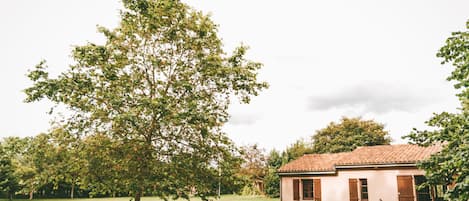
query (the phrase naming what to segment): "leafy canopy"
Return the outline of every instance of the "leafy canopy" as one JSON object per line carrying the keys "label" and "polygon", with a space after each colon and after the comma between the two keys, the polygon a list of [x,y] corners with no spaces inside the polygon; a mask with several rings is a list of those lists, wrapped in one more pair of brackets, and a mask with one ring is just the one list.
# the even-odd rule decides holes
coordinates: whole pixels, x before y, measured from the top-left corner
{"label": "leafy canopy", "polygon": [[313,153],[313,151],[312,147],[313,147],[312,143],[304,139],[299,139],[285,149],[286,150],[282,152],[282,165],[287,163],[300,157],[304,155],[305,154],[309,154]]}
{"label": "leafy canopy", "polygon": [[359,117],[355,118],[351,118],[343,117],[339,123],[331,122],[327,127],[317,131],[315,135],[312,136],[313,144],[313,153],[333,153],[351,151],[360,146],[368,146],[390,144],[391,140],[388,132],[384,130],[384,125],[372,120],[363,120]]}
{"label": "leafy canopy", "polygon": [[428,184],[434,185],[441,184],[448,184],[453,187],[446,194],[446,198],[452,200],[467,201],[469,197],[469,100],[469,21],[467,21],[466,30],[455,32],[447,39],[445,45],[438,51],[437,56],[443,59],[442,64],[450,64],[455,68],[446,80],[455,82],[454,87],[459,90],[458,96],[462,106],[458,113],[453,113],[443,112],[435,115],[425,123],[436,129],[420,131],[416,129],[407,136],[412,142],[422,145],[441,144],[443,147],[442,151],[434,155],[429,159],[419,164],[420,167],[426,170],[426,176],[428,180]]}
{"label": "leafy canopy", "polygon": [[[101,45],[92,43],[75,47],[71,55],[75,62],[64,72],[55,78],[49,77],[44,60],[27,74],[34,84],[25,90],[27,102],[34,102],[46,98],[57,104],[64,105],[71,111],[71,115],[62,120],[67,131],[78,136],[104,135],[108,137],[97,137],[89,140],[98,140],[102,138],[110,147],[119,150],[113,153],[118,164],[108,164],[119,173],[120,180],[138,201],[142,192],[148,189],[156,189],[156,193],[161,197],[172,195],[187,197],[186,193],[194,186],[202,198],[211,190],[202,182],[207,178],[216,177],[216,173],[210,174],[213,165],[222,155],[223,150],[232,149],[231,142],[220,129],[229,117],[227,110],[232,95],[238,96],[243,103],[249,103],[250,97],[258,94],[268,84],[257,80],[257,71],[261,68],[261,63],[245,60],[246,46],[237,47],[230,57],[222,50],[222,43],[217,34],[217,27],[206,14],[194,10],[178,0],[124,0],[120,25],[112,31],[101,26],[98,30],[106,36],[106,43]],[[84,177],[83,181],[92,181]]]}
{"label": "leafy canopy", "polygon": [[312,143],[309,142],[303,139],[299,139],[285,149],[284,151],[280,152],[275,150],[271,150],[271,151],[267,157],[267,170],[266,174],[264,178],[264,184],[265,194],[270,197],[275,198],[280,197],[280,178],[278,174],[277,175],[277,170],[283,165],[304,155],[304,154],[308,154],[312,153]]}
{"label": "leafy canopy", "polygon": [[282,156],[278,151],[274,149],[269,154],[267,158],[267,162],[268,168],[267,172],[264,178],[264,182],[265,194],[270,197],[273,198],[278,198],[280,195],[280,178],[278,174],[277,175],[277,170],[283,165],[283,161]]}
{"label": "leafy canopy", "polygon": [[4,192],[8,193],[10,201],[12,198],[15,192],[20,189],[20,185],[15,173],[16,166],[13,163],[13,157],[9,148],[4,145],[8,143],[2,142],[0,140],[0,192]]}

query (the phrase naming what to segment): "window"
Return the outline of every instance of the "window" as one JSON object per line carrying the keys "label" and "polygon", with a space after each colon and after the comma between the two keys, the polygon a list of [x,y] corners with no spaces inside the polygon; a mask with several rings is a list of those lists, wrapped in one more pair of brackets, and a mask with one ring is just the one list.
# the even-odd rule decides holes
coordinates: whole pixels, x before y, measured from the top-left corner
{"label": "window", "polygon": [[424,186],[420,187],[421,183],[422,185],[425,181],[426,183],[426,178],[424,176],[420,175],[418,176],[414,176],[415,186],[417,197],[417,201],[431,201],[430,191],[428,186],[422,187]]}
{"label": "window", "polygon": [[368,200],[368,188],[367,179],[360,179],[360,190],[361,200],[366,201]]}
{"label": "window", "polygon": [[438,186],[434,186],[434,190],[435,200],[438,201],[443,201],[444,199],[443,200],[444,194],[445,194],[447,190],[447,186],[441,185],[436,185]]}
{"label": "window", "polygon": [[360,201],[358,200],[364,201],[368,201],[368,183],[366,178],[357,179],[355,178],[349,178],[349,197],[350,201]]}
{"label": "window", "polygon": [[307,179],[309,180],[302,180],[303,197],[304,200],[313,200],[314,194],[313,184],[313,180],[311,179]]}

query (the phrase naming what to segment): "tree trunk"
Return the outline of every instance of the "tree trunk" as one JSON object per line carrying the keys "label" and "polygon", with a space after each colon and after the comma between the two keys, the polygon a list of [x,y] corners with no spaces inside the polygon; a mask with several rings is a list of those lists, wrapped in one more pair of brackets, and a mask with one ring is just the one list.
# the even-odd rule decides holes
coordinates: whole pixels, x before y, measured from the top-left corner
{"label": "tree trunk", "polygon": [[141,201],[141,192],[140,191],[136,193],[135,196],[135,201]]}
{"label": "tree trunk", "polygon": [[74,181],[72,181],[71,192],[71,199],[74,199],[74,189],[75,185]]}
{"label": "tree trunk", "polygon": [[13,199],[13,195],[14,193],[9,192],[9,200],[12,201]]}

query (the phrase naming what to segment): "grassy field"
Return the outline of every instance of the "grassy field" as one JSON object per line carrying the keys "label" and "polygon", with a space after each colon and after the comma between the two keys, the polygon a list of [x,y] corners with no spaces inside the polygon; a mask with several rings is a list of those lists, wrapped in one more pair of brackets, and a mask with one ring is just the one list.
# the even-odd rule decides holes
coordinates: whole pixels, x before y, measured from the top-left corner
{"label": "grassy field", "polygon": [[[279,199],[275,199],[258,196],[249,196],[227,195],[223,195],[219,201],[279,201]],[[119,198],[79,198],[73,199],[75,201],[128,201],[131,199],[128,197],[121,197]],[[73,200],[71,199],[63,199],[57,198],[55,199],[35,199],[32,201],[57,201],[64,200],[71,201]],[[144,197],[143,196],[142,201],[161,201],[163,200],[155,197]],[[30,201],[27,199],[14,199],[14,201]],[[200,199],[198,198],[192,198],[191,201],[200,201]],[[9,199],[0,199],[0,201],[6,201]],[[213,199],[211,199],[215,201],[217,200]]]}

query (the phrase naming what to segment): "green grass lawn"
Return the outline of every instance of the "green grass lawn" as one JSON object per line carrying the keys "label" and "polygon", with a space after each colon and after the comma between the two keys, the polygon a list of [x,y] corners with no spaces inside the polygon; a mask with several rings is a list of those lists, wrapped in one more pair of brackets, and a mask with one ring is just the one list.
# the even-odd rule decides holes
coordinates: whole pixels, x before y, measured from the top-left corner
{"label": "green grass lawn", "polygon": [[[219,201],[279,201],[278,197],[277,199],[268,198],[260,196],[249,196],[227,195],[223,195]],[[128,197],[121,197],[119,198],[78,198],[72,200],[76,201],[128,201],[131,199]],[[57,201],[64,200],[71,201],[72,199],[66,199],[57,198],[53,199],[33,199],[33,201]],[[161,201],[163,200],[155,197],[144,197],[143,196],[142,201]],[[30,201],[27,199],[13,199],[16,201]],[[200,201],[200,199],[198,198],[192,198],[191,201]],[[0,199],[0,201],[6,201],[9,199]],[[217,201],[215,199],[211,198],[215,201]]]}

